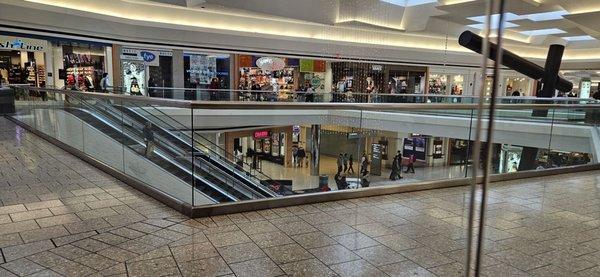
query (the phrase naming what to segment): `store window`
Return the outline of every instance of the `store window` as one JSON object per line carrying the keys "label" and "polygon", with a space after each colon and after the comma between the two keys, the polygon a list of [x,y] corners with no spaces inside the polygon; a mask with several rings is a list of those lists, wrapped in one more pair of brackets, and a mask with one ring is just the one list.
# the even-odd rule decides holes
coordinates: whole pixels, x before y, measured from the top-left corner
{"label": "store window", "polygon": [[82,90],[94,90],[100,87],[100,82],[105,71],[105,47],[98,45],[74,42],[59,42],[57,46],[62,48],[63,58],[63,65],[64,73],[58,74],[66,76],[61,76],[66,86],[75,87]]}
{"label": "store window", "polygon": [[504,81],[505,81],[505,96],[531,96],[532,86],[532,80],[528,78],[522,77],[506,77]]}
{"label": "store window", "polygon": [[46,76],[47,72],[45,59],[48,48],[48,41],[28,38],[0,35],[0,76],[6,84],[28,84],[33,86],[42,87],[46,86]]}
{"label": "store window", "polygon": [[173,82],[172,51],[148,50],[123,48],[121,55],[121,67],[123,79],[123,89],[126,94],[139,95],[146,95],[152,97],[172,98],[172,91],[160,88],[168,87],[172,87]]}
{"label": "store window", "polygon": [[429,89],[428,93],[431,94],[456,95],[462,95],[464,87],[464,75],[458,74],[430,74],[429,79]]}
{"label": "store window", "polygon": [[191,53],[184,53],[184,86],[187,88],[211,88],[212,83],[212,88],[225,89],[230,88],[230,54],[213,54]]}

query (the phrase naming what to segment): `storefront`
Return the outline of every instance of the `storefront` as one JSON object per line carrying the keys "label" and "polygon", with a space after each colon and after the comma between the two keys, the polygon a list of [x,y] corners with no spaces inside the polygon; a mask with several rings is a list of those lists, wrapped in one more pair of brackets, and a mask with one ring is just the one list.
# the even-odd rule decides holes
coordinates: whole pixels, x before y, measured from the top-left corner
{"label": "storefront", "polygon": [[184,84],[185,88],[200,88],[204,89],[208,88],[225,89],[230,88],[230,54],[221,54],[201,53],[185,52],[183,57],[184,59]]}
{"label": "storefront", "polygon": [[259,159],[286,166],[291,166],[291,149],[293,144],[294,134],[292,125],[283,127],[276,127],[261,129],[257,129],[229,132],[225,132],[225,146],[228,153],[234,153],[235,150],[241,150],[245,157],[256,155]]}
{"label": "storefront", "polygon": [[57,40],[52,43],[55,55],[62,57],[62,62],[55,61],[55,64],[58,68],[58,77],[60,85],[76,88],[80,90],[99,90],[102,77],[107,70],[108,64],[111,57],[106,53],[107,45],[95,43]]}
{"label": "storefront", "polygon": [[6,84],[27,84],[38,87],[45,87],[47,83],[46,76],[47,78],[47,52],[50,49],[48,41],[39,39],[12,36],[4,35],[0,35],[0,76]]}
{"label": "storefront", "polygon": [[454,95],[463,95],[464,91],[465,83],[465,75],[461,74],[429,74],[429,83],[428,94]]}
{"label": "storefront", "polygon": [[[241,90],[266,91],[274,92],[277,94],[270,96],[279,98],[283,97],[287,97],[286,92],[290,92],[297,91],[300,86],[299,82],[300,74],[299,68],[301,60],[297,59],[276,57],[265,57],[246,55],[236,55],[237,73],[237,88]],[[253,94],[253,97],[260,98],[268,97],[260,94]]]}
{"label": "storefront", "polygon": [[172,98],[168,95],[163,94],[168,91],[156,89],[162,87],[172,87],[173,83],[173,52],[168,50],[149,50],[143,49],[123,48],[120,55],[121,61],[121,72],[123,80],[124,93],[138,95],[147,95],[153,97],[161,97]]}
{"label": "storefront", "polygon": [[508,76],[504,78],[504,89],[505,87],[504,94],[506,96],[536,96],[533,92],[533,80],[529,78],[525,77],[512,76]]}

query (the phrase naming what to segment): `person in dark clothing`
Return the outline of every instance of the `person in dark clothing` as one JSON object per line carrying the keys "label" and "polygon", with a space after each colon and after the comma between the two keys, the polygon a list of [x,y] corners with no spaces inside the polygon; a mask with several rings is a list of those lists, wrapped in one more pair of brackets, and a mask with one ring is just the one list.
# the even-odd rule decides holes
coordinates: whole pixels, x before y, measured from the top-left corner
{"label": "person in dark clothing", "polygon": [[600,89],[599,87],[598,91],[597,91],[591,96],[596,100],[600,100]]}
{"label": "person in dark clothing", "polygon": [[143,129],[144,140],[146,144],[145,155],[145,156],[149,158],[150,156],[154,151],[155,145],[154,138],[154,134],[152,130],[152,126],[151,122],[147,122]]}
{"label": "person in dark clothing", "polygon": [[299,167],[303,167],[304,159],[306,156],[306,150],[305,152],[304,148],[300,147],[297,152],[297,158],[299,166]]}
{"label": "person in dark clothing", "polygon": [[395,180],[404,178],[401,176],[402,168],[402,164],[401,166],[402,161],[402,157],[400,151],[398,151],[398,153],[394,158],[392,163],[392,167],[390,176],[390,180]]}
{"label": "person in dark clothing", "polygon": [[343,172],[346,173],[348,169],[348,154],[346,153],[344,153],[343,158]]}
{"label": "person in dark clothing", "polygon": [[405,173],[409,173],[410,170],[410,173],[415,173],[414,167],[414,163],[416,160],[416,156],[413,154],[412,153],[409,157],[407,165],[407,169],[406,169]]}
{"label": "person in dark clothing", "polygon": [[520,91],[519,90],[515,90],[512,94],[513,97],[520,97],[521,95]]}
{"label": "person in dark clothing", "polygon": [[351,153],[348,158],[348,168],[347,172],[350,173],[355,174],[355,172],[353,166],[354,158],[353,160],[353,156]]}
{"label": "person in dark clothing", "polygon": [[346,180],[346,177],[342,175],[339,173],[337,173],[334,177],[334,179],[338,188],[338,190],[343,190],[348,188],[348,184]]}

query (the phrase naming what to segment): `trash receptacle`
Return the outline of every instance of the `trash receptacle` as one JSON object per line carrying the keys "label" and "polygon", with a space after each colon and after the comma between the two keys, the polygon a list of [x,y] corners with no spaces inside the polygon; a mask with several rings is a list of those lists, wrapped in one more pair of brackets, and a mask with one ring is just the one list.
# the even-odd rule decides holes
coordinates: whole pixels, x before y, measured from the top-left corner
{"label": "trash receptacle", "polygon": [[319,188],[321,188],[325,186],[328,186],[328,176],[326,175],[320,175],[319,178]]}
{"label": "trash receptacle", "polygon": [[15,113],[15,97],[14,90],[8,87],[0,87],[0,114],[11,114]]}

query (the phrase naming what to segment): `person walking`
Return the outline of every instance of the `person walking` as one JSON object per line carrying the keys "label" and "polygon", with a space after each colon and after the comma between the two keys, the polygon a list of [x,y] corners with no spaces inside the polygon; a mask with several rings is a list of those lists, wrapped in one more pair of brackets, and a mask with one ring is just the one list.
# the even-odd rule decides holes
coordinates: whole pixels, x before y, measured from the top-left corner
{"label": "person walking", "polygon": [[145,155],[148,159],[150,156],[154,151],[155,145],[154,138],[154,134],[152,130],[152,124],[151,122],[147,122],[143,129],[144,140],[146,144]]}
{"label": "person walking", "polygon": [[352,154],[350,154],[348,160],[348,168],[347,172],[350,173],[355,174],[355,172],[353,166],[354,159]]}
{"label": "person walking", "polygon": [[108,73],[103,73],[102,78],[100,82],[100,86],[101,92],[107,93],[108,92],[109,82]]}
{"label": "person walking", "polygon": [[298,150],[297,154],[299,167],[303,167],[304,158],[306,157],[306,150],[305,152],[304,148],[300,147]]}
{"label": "person walking", "polygon": [[336,162],[337,162],[337,174],[340,174],[343,170],[344,159],[343,158],[343,154],[340,153],[338,158]]}
{"label": "person walking", "polygon": [[407,169],[406,169],[405,173],[409,173],[410,170],[410,173],[415,173],[414,167],[414,163],[416,160],[416,156],[413,154],[412,153],[409,157],[407,165]]}
{"label": "person walking", "polygon": [[391,172],[390,177],[390,181],[391,179],[393,181],[404,178],[401,176],[402,168],[402,157],[400,151],[398,151],[398,153],[393,159]]}

